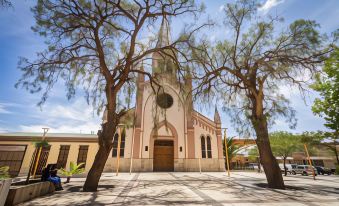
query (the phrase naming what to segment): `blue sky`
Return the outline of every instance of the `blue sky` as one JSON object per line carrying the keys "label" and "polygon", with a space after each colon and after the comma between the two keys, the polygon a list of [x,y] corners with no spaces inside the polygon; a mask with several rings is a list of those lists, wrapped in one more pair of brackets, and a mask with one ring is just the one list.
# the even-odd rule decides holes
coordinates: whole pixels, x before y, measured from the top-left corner
{"label": "blue sky", "polygon": [[[41,108],[37,107],[36,105],[40,98],[39,94],[32,94],[22,89],[15,89],[14,85],[19,78],[21,74],[17,67],[19,56],[23,56],[32,60],[35,58],[35,53],[45,48],[44,39],[40,37],[30,29],[34,24],[34,19],[30,9],[36,2],[32,0],[18,0],[13,2],[14,8],[0,10],[0,26],[1,30],[0,35],[0,132],[41,132],[43,127],[51,127],[50,132],[60,132],[87,133],[98,130],[101,121],[101,117],[96,116],[91,107],[87,105],[81,93],[75,98],[70,101],[66,99],[64,86],[60,83],[55,87],[46,104]],[[285,21],[281,26],[285,26],[297,19],[301,18],[315,20],[321,25],[321,31],[325,33],[330,33],[339,27],[339,0],[261,0],[262,6],[258,12],[262,15],[273,13],[284,17]],[[305,103],[300,97],[297,91],[292,88],[282,88],[282,92],[290,98],[292,105],[297,112],[298,124],[296,130],[290,130],[284,119],[279,119],[276,125],[270,130],[285,130],[297,133],[304,131],[324,130],[323,120],[313,115],[311,111],[311,105],[316,94],[312,92],[308,95]],[[206,6],[206,16],[218,21],[222,18],[222,9],[224,4],[233,1],[217,0],[202,0]],[[230,124],[230,120],[226,113],[220,112],[222,105],[217,105],[221,115],[224,127],[229,127],[229,136],[238,135]],[[210,37],[212,39],[222,39],[227,32],[223,27],[215,27]],[[174,19],[172,22],[172,35],[174,36],[179,33],[182,25],[181,19]],[[202,107],[201,112],[213,119],[213,112]]]}

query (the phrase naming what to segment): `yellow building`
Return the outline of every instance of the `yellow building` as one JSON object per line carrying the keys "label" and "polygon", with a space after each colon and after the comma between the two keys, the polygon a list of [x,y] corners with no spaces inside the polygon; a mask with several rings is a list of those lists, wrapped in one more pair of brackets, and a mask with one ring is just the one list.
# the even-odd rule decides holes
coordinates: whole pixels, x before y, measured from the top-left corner
{"label": "yellow building", "polygon": [[[37,169],[37,174],[41,174],[41,169],[48,164],[57,164],[59,168],[64,167],[68,170],[70,161],[77,163],[84,162],[86,172],[89,170],[93,163],[96,152],[98,147],[96,135],[82,134],[61,134],[63,133],[55,134],[51,133],[46,135],[46,139],[50,146],[43,149],[40,158],[40,163]],[[13,176],[20,176],[27,175],[31,161],[32,161],[35,151],[35,147],[34,142],[41,140],[43,134],[39,133],[7,133],[3,134],[0,134],[0,166],[10,166],[10,174]]]}

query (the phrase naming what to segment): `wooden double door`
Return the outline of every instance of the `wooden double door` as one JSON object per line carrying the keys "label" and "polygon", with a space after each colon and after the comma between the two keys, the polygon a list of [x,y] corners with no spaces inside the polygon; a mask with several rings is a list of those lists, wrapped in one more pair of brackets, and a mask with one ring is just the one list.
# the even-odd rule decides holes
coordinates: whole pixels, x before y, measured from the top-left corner
{"label": "wooden double door", "polygon": [[153,171],[174,171],[174,142],[170,140],[155,140],[154,145],[153,164]]}

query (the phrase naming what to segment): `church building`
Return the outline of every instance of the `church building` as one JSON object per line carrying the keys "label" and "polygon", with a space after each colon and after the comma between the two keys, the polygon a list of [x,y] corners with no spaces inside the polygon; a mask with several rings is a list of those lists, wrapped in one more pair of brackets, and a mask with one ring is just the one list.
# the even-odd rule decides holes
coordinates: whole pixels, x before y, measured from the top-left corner
{"label": "church building", "polygon": [[[144,74],[138,74],[137,82],[136,107],[128,112],[135,118],[133,125],[127,128],[125,133],[122,138],[122,144],[120,156],[119,167],[121,171],[129,171],[132,164],[132,171],[199,171],[201,167],[201,171],[224,171],[225,167],[221,133],[221,119],[216,108],[213,121],[193,109],[193,103],[191,95],[192,83],[189,78],[180,83],[176,75],[175,65],[172,60],[158,53],[154,53],[152,57],[152,75],[157,81],[161,83],[161,88],[157,87],[155,93],[150,82],[145,80]],[[164,18],[161,25],[156,46],[159,48],[170,44],[170,31],[169,22]],[[115,170],[117,158],[117,152],[118,138],[114,138],[114,147],[112,153],[112,157],[107,160],[105,171]],[[143,69],[141,64],[139,69]]]}
{"label": "church building", "polygon": [[[152,76],[162,85],[155,88],[157,92],[153,91],[150,81],[141,73],[137,77],[136,107],[128,111],[121,122],[126,124],[122,137],[120,147],[119,171],[123,172],[184,171],[225,171],[221,131],[221,121],[217,110],[215,110],[214,121],[194,110],[191,94],[192,82],[189,78],[179,81],[176,74],[175,64],[172,60],[158,53],[154,53],[152,57]],[[41,174],[43,168],[48,164],[57,164],[57,168],[64,168],[68,169],[71,162],[78,164],[82,163],[86,174],[91,167],[98,149],[98,138],[96,134],[47,133],[45,139],[49,144],[43,148],[40,157],[33,143],[42,139],[42,133],[1,133],[0,138],[0,166],[9,166],[10,176],[22,176],[27,175],[33,157],[39,156],[39,163],[35,166],[37,175]],[[170,44],[170,29],[168,21],[164,19],[161,24],[156,47],[162,47]],[[104,172],[115,172],[118,164],[117,158],[118,138],[115,134],[113,151],[105,164]],[[144,65],[140,64],[138,69],[142,69]]]}

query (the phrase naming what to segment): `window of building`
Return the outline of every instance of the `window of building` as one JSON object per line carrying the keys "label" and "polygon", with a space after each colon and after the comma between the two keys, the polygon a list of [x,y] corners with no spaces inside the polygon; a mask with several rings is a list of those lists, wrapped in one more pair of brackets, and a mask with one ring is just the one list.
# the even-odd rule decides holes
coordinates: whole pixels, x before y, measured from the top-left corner
{"label": "window of building", "polygon": [[12,176],[16,176],[19,174],[22,163],[26,150],[26,145],[0,145],[0,167],[7,166],[9,167],[9,174]]}
{"label": "window of building", "polygon": [[205,137],[203,136],[201,136],[201,148],[202,158],[206,158],[206,147],[205,144],[206,146],[205,141]]}
{"label": "window of building", "polygon": [[211,143],[211,139],[208,135],[207,137],[207,156],[208,158],[212,158],[212,154]]}
{"label": "window of building", "polygon": [[85,168],[87,157],[88,151],[88,147],[90,146],[86,145],[81,145],[80,144],[78,157],[77,164],[83,163],[85,164],[81,167],[84,168]]}
{"label": "window of building", "polygon": [[[124,129],[121,136],[120,153],[120,157],[124,157],[125,143],[125,141],[126,133]],[[118,141],[118,134],[115,134],[113,142],[112,158],[113,157],[117,157]]]}
{"label": "window of building", "polygon": [[63,168],[65,168],[67,163],[67,160],[70,148],[70,145],[60,145],[60,149],[58,158],[57,163],[57,167],[58,169]]}
{"label": "window of building", "polygon": [[173,100],[172,96],[166,93],[161,93],[163,94],[158,94],[156,100],[157,103],[161,108],[166,109],[170,108],[173,104],[174,100]]}

